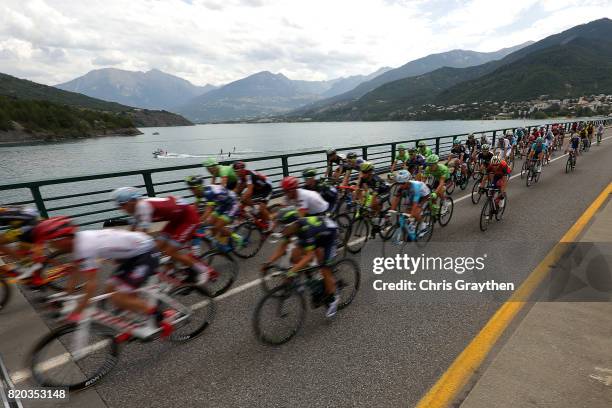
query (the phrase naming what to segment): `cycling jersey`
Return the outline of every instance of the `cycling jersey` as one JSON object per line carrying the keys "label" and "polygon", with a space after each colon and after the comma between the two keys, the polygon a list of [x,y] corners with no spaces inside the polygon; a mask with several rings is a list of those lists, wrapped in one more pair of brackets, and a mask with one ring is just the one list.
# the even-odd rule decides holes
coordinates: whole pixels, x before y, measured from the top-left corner
{"label": "cycling jersey", "polygon": [[418,153],[422,155],[423,157],[427,157],[431,155],[432,153],[432,152],[431,148],[427,147],[423,148],[420,147],[418,150]]}
{"label": "cycling jersey", "polygon": [[544,152],[546,153],[548,149],[547,150],[547,146],[543,143],[538,147],[537,143],[533,143],[531,147],[531,150],[535,152],[535,154],[540,154],[538,153]]}
{"label": "cycling jersey", "polygon": [[342,171],[353,170],[360,171],[360,167],[361,165],[364,161],[360,159],[355,159],[352,164],[351,161],[347,160],[344,161],[342,165]]}
{"label": "cycling jersey", "polygon": [[424,174],[426,177],[433,176],[436,181],[440,180],[442,178],[446,178],[444,179],[448,180],[450,176],[450,172],[448,167],[445,165],[439,163],[437,164],[437,168],[436,170],[432,170],[431,166],[427,166],[425,170]]}
{"label": "cycling jersey", "polygon": [[297,199],[290,199],[285,195],[284,202],[285,205],[292,205],[302,210],[306,211],[308,215],[312,215],[321,214],[327,211],[330,206],[328,202],[323,199],[319,193],[300,188],[296,189]]}
{"label": "cycling jersey", "polygon": [[133,215],[136,227],[142,229],[148,229],[152,222],[168,221],[161,232],[161,238],[176,243],[183,243],[190,238],[193,232],[199,223],[199,216],[196,207],[180,199],[171,196],[166,198],[148,198],[139,200],[135,207],[135,211]]}
{"label": "cycling jersey", "polygon": [[231,190],[232,190],[236,187],[238,180],[238,178],[232,166],[218,166],[219,171],[218,173],[219,177],[224,178],[222,177],[227,177],[227,183],[226,187]]}
{"label": "cycling jersey", "polygon": [[380,176],[372,174],[368,177],[362,177],[360,181],[359,188],[363,188],[367,186],[369,190],[370,190],[380,195],[384,194],[388,192],[390,188]]}
{"label": "cycling jersey", "polygon": [[492,152],[490,151],[486,151],[488,152],[480,152],[477,157],[477,160],[482,163],[488,165],[493,157],[494,156]]}
{"label": "cycling jersey", "polygon": [[398,152],[395,157],[395,161],[401,162],[403,163],[408,161],[409,159],[409,154],[406,152],[405,151],[403,155]]}
{"label": "cycling jersey", "polygon": [[571,148],[576,150],[579,148],[581,139],[580,138],[578,135],[574,134],[570,140],[570,144]]}
{"label": "cycling jersey", "polygon": [[417,203],[428,196],[430,194],[430,190],[428,186],[423,182],[414,180],[411,180],[406,183],[401,184],[397,190],[395,194],[396,197],[403,197],[408,199],[408,203]]}
{"label": "cycling jersey", "polygon": [[125,260],[130,259],[154,250],[155,244],[152,238],[148,235],[142,232],[129,231],[117,229],[104,229],[102,230],[93,230],[79,231],[75,233],[74,240],[73,254],[74,261],[80,263],[80,269],[86,271],[98,269],[100,260]]}
{"label": "cycling jersey", "polygon": [[478,149],[479,147],[479,141],[478,141],[475,139],[468,139],[465,143],[466,149],[470,151],[471,152]]}
{"label": "cycling jersey", "polygon": [[426,163],[425,158],[419,154],[410,157],[406,164],[410,172],[413,173],[420,167],[425,167]]}
{"label": "cycling jersey", "polygon": [[205,196],[208,207],[214,207],[213,215],[224,219],[229,222],[236,215],[239,206],[236,194],[232,191],[220,185],[211,185],[209,191]]}
{"label": "cycling jersey", "polygon": [[256,171],[249,170],[245,170],[243,174],[240,177],[240,182],[247,186],[253,185],[253,193],[252,197],[255,198],[267,199],[272,192],[272,186],[265,175]]}
{"label": "cycling jersey", "polygon": [[311,216],[298,219],[299,228],[297,233],[298,245],[308,252],[317,248],[323,248],[324,252],[324,263],[328,263],[332,261],[335,256],[336,248],[336,240],[338,227],[335,222],[326,217]]}
{"label": "cycling jersey", "polygon": [[20,241],[23,242],[32,243],[33,239],[32,232],[39,219],[39,215],[37,211],[32,208],[24,207],[0,207],[0,226],[8,228],[4,232],[0,232],[0,242],[9,243]]}
{"label": "cycling jersey", "polygon": [[489,164],[487,168],[487,172],[489,173],[493,173],[495,177],[500,177],[504,176],[509,175],[511,171],[510,168],[505,160],[503,160],[497,165]]}
{"label": "cycling jersey", "polygon": [[456,145],[451,148],[451,154],[453,154],[458,157],[456,158],[463,159],[464,156],[466,152],[466,147],[463,145]]}
{"label": "cycling jersey", "polygon": [[330,209],[334,207],[337,200],[338,192],[334,186],[322,181],[318,181],[313,187],[306,185],[305,184],[303,188],[306,190],[313,191],[319,193],[323,199],[329,203],[329,207]]}

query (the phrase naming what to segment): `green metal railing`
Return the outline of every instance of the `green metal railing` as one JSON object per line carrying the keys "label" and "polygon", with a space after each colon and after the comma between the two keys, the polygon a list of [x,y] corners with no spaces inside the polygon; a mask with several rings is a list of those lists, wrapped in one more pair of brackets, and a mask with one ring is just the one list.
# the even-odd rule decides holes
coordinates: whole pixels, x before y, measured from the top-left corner
{"label": "green metal railing", "polygon": [[[0,205],[35,205],[42,216],[47,217],[60,214],[72,216],[81,225],[89,225],[98,223],[112,217],[122,216],[109,200],[109,193],[119,186],[130,185],[142,189],[143,193],[151,197],[158,196],[165,196],[181,192],[183,196],[188,197],[189,192],[184,182],[185,175],[207,172],[200,164],[187,165],[107,173],[74,177],[49,179],[37,181],[0,185],[0,192],[10,191],[13,198],[12,202],[5,197],[0,196]],[[322,170],[328,167],[324,150],[305,152],[249,158],[241,160],[249,163],[249,167],[266,174],[275,187],[275,193],[278,194],[278,184],[283,177],[290,175],[300,175],[305,168],[312,167]],[[374,164],[378,172],[387,171],[395,154],[397,145],[415,146],[423,139],[436,154],[443,156],[449,152],[454,138],[467,139],[467,133],[458,134],[427,138],[339,148],[338,151],[353,151]],[[486,135],[494,144],[497,137],[514,128],[504,128],[476,133]],[[606,125],[612,124],[612,118],[591,119],[597,126],[600,122]],[[535,127],[545,126],[548,130],[552,123],[525,127],[529,131]],[[570,130],[572,122],[562,122],[566,130]],[[229,160],[220,164],[229,164]]]}

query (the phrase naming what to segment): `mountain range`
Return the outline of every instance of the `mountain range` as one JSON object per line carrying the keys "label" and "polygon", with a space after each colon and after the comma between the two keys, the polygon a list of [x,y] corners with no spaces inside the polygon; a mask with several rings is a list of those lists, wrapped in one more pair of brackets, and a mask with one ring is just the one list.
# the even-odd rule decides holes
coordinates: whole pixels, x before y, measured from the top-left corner
{"label": "mountain range", "polygon": [[157,69],[153,69],[146,72],[136,71],[130,71],[112,68],[105,68],[91,71],[82,76],[67,82],[56,85],[56,88],[79,93],[95,98],[141,108],[172,110],[194,98],[215,89],[213,85],[197,86],[182,78],[168,74]]}
{"label": "mountain range", "polygon": [[500,101],[508,100],[513,101],[529,99],[544,94],[559,98],[580,96],[586,93],[601,93],[612,92],[611,85],[612,72],[610,55],[612,34],[612,20],[604,18],[563,31],[510,53],[503,58],[472,67],[460,68],[443,67],[424,74],[389,82],[351,101],[331,101],[325,104],[317,104],[309,109],[298,110],[288,115],[289,119],[307,118],[311,120],[400,120],[408,118],[410,112],[425,104],[437,104],[444,105],[476,102],[485,100]]}

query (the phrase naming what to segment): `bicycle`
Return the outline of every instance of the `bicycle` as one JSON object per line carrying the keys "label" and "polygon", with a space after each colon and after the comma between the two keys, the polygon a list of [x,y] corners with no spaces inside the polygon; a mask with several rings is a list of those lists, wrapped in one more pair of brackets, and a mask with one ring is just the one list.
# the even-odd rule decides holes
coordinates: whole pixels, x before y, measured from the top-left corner
{"label": "bicycle", "polygon": [[469,181],[469,177],[465,174],[462,173],[461,166],[457,166],[457,167],[451,174],[449,180],[446,181],[446,193],[450,195],[454,192],[455,186],[459,186],[461,190],[465,190],[467,186]]}
{"label": "bicycle", "polygon": [[[434,221],[428,206],[422,210],[421,220],[419,224],[415,217],[409,214],[401,212],[398,215],[397,222],[391,227],[390,236],[394,244],[398,245],[409,242],[415,242],[418,246],[422,246],[430,241],[434,227]],[[389,214],[397,214],[397,211],[390,210]],[[424,224],[426,228],[418,228]]]}
{"label": "bicycle", "polygon": [[596,136],[596,144],[599,145],[601,144],[602,140],[602,138],[603,134],[598,132]]}
{"label": "bicycle", "polygon": [[429,197],[430,197],[426,204],[430,210],[433,218],[434,222],[437,221],[441,227],[447,226],[452,216],[454,209],[454,202],[451,196],[445,195],[444,199],[438,204],[437,202],[438,196],[435,192],[432,192]]}
{"label": "bicycle", "polygon": [[[499,198],[500,189],[490,184],[485,189],[485,193],[487,198],[481,211],[479,227],[482,232],[486,231],[490,222],[494,216],[497,221],[501,221],[507,205],[507,197],[503,198],[504,203],[500,207],[499,203],[500,199]],[[495,197],[495,193],[499,193],[497,199]]]}
{"label": "bicycle", "polygon": [[[318,275],[321,266],[312,266],[302,270],[297,274],[290,276],[288,274],[289,268],[277,267],[283,278],[284,283],[266,293],[258,303],[253,314],[253,327],[256,338],[263,343],[271,345],[279,345],[287,342],[296,335],[303,326],[307,309],[307,295],[310,295],[311,307],[315,309],[324,305],[325,296],[323,288],[323,282]],[[336,293],[339,298],[338,310],[342,310],[352,302],[356,295],[360,285],[360,270],[358,264],[350,258],[344,258],[331,265],[336,282]]]}
{"label": "bicycle", "polygon": [[[118,361],[121,345],[129,341],[149,342],[160,337],[167,337],[171,342],[183,343],[196,338],[209,326],[215,316],[215,304],[211,297],[200,287],[193,285],[185,285],[170,289],[162,282],[154,282],[136,291],[145,295],[148,299],[157,301],[164,308],[164,319],[161,325],[162,331],[152,337],[146,337],[137,330],[143,324],[142,320],[143,316],[127,311],[110,308],[105,301],[113,294],[109,293],[93,297],[83,313],[83,319],[77,324],[65,324],[53,330],[38,341],[29,354],[28,362],[34,381],[42,387],[51,387],[66,388],[70,391],[82,390],[95,384],[111,371]],[[55,306],[70,302],[76,302],[77,296],[65,296],[52,299],[48,304]]]}
{"label": "bicycle", "polygon": [[485,175],[481,172],[480,171],[478,178],[475,179],[472,189],[471,196],[471,200],[474,205],[478,204],[484,192],[481,188],[480,185],[484,176]]}
{"label": "bicycle", "polygon": [[569,153],[565,168],[565,172],[568,173],[571,171],[573,171],[576,165],[576,155],[574,151],[570,149]]}
{"label": "bicycle", "polygon": [[541,173],[541,167],[542,165],[540,159],[530,159],[526,176],[526,186],[528,187],[539,181]]}

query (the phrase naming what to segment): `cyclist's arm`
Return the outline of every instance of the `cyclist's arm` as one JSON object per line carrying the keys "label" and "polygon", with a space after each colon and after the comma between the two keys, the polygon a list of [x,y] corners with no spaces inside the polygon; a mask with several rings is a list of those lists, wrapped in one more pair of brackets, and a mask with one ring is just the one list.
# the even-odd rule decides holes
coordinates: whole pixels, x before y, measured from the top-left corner
{"label": "cyclist's arm", "polygon": [[[84,295],[80,300],[79,303],[73,313],[79,314],[84,310],[88,303],[91,298],[95,295],[96,291],[96,276],[97,268],[90,268],[85,270],[81,270],[76,273],[71,274],[77,279],[79,274],[83,275],[86,281],[83,291]],[[74,281],[77,283],[79,281]]]}
{"label": "cyclist's arm", "polygon": [[293,265],[293,266],[290,270],[291,273],[296,273],[308,266],[314,258],[316,254],[316,246],[311,246],[306,248],[305,249],[305,253],[299,261]]}
{"label": "cyclist's arm", "polygon": [[289,243],[288,240],[285,240],[277,247],[275,251],[264,265],[264,267],[269,265],[273,263],[282,257],[285,253]]}
{"label": "cyclist's arm", "polygon": [[249,202],[253,194],[254,188],[254,184],[250,183],[252,184],[248,184],[248,186],[246,190],[242,196],[242,201],[245,202]]}

